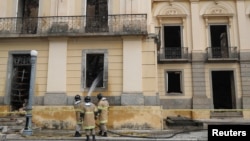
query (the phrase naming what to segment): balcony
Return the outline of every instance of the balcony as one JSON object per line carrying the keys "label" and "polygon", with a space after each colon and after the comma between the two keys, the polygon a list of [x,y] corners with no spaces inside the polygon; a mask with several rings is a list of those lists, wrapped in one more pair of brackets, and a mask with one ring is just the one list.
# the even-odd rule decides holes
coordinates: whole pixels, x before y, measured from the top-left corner
{"label": "balcony", "polygon": [[164,47],[166,48],[161,48],[158,53],[158,61],[161,62],[187,62],[188,60],[188,48],[186,47]]}
{"label": "balcony", "polygon": [[60,36],[99,36],[103,35],[107,36],[118,35],[147,35],[147,14],[123,14],[121,15],[111,15],[99,17],[97,16],[93,17],[81,16],[56,16],[42,17],[28,18],[16,17],[0,18],[0,37],[23,37]]}
{"label": "balcony", "polygon": [[211,62],[218,61],[224,61],[222,62],[229,61],[235,61],[239,60],[239,56],[237,51],[237,47],[208,47],[207,50],[207,57],[208,61],[213,61]]}

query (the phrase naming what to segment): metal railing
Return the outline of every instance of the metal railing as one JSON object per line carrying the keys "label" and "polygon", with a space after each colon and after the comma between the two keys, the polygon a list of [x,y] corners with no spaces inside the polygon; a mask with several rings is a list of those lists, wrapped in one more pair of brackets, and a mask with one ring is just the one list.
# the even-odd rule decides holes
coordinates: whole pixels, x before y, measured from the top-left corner
{"label": "metal railing", "polygon": [[60,35],[65,35],[73,33],[75,35],[80,34],[78,35],[83,35],[87,33],[95,33],[118,34],[122,34],[120,35],[127,34],[147,34],[147,14],[121,14],[119,15],[97,16],[93,17],[81,16],[60,16],[38,17],[32,17],[28,18],[18,17],[14,17],[0,18],[0,35],[8,36],[8,34],[24,34],[47,35],[51,35],[55,34]]}
{"label": "metal railing", "polygon": [[237,47],[208,47],[207,49],[207,53],[208,59],[238,59],[238,56]]}
{"label": "metal railing", "polygon": [[188,48],[186,47],[164,47],[166,48],[161,48],[159,51],[158,55],[160,60],[174,59],[178,60],[179,59],[188,59]]}

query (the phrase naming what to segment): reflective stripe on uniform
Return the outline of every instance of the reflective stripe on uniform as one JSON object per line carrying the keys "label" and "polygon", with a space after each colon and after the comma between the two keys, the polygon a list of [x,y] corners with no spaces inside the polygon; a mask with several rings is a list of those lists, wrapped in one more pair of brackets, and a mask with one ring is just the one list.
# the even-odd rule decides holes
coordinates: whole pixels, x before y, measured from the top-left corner
{"label": "reflective stripe on uniform", "polygon": [[95,112],[84,112],[87,114],[93,114]]}
{"label": "reflective stripe on uniform", "polygon": [[76,109],[74,110],[77,112],[82,112],[84,110]]}
{"label": "reflective stripe on uniform", "polygon": [[107,123],[107,120],[101,120],[100,123]]}
{"label": "reflective stripe on uniform", "polygon": [[92,129],[96,127],[94,126],[85,126],[82,128],[87,129]]}
{"label": "reflective stripe on uniform", "polygon": [[98,106],[98,109],[105,110],[107,110],[109,108],[107,107]]}
{"label": "reflective stripe on uniform", "polygon": [[82,121],[78,122],[76,123],[78,124],[82,124]]}

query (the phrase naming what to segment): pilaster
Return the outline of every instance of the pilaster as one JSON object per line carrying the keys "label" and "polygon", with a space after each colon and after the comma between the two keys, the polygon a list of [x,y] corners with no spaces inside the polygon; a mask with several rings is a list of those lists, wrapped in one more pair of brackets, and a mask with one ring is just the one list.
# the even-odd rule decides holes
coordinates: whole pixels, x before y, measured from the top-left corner
{"label": "pilaster", "polygon": [[143,105],[144,103],[144,98],[142,92],[142,38],[140,37],[136,37],[132,36],[130,37],[123,37],[123,93],[121,96],[121,104],[124,105]]}
{"label": "pilaster", "polygon": [[63,38],[59,38],[61,39],[50,39],[49,42],[49,52],[48,67],[47,86],[47,91],[44,98],[44,104],[47,105],[56,105],[65,104],[67,103],[66,90],[66,75],[67,55],[67,39]]}
{"label": "pilaster", "polygon": [[193,17],[191,19],[192,27],[191,25],[192,36],[193,50],[202,50],[202,47],[200,41],[201,41],[200,36],[201,38],[200,33],[202,32],[197,32],[197,29],[201,29],[200,26],[201,26],[200,21],[200,17],[199,12],[200,14],[199,6],[199,2],[196,0],[192,0],[190,1],[191,7],[191,16],[189,17]]}

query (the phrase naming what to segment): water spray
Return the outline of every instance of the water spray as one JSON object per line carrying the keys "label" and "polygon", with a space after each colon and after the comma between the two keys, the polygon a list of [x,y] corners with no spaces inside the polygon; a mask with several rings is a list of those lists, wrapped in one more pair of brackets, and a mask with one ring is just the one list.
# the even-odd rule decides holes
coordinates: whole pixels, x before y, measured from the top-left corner
{"label": "water spray", "polygon": [[103,75],[103,71],[99,72],[99,73],[95,79],[92,83],[92,84],[87,95],[87,96],[91,96],[91,95],[93,91],[96,87],[97,85],[100,81]]}

